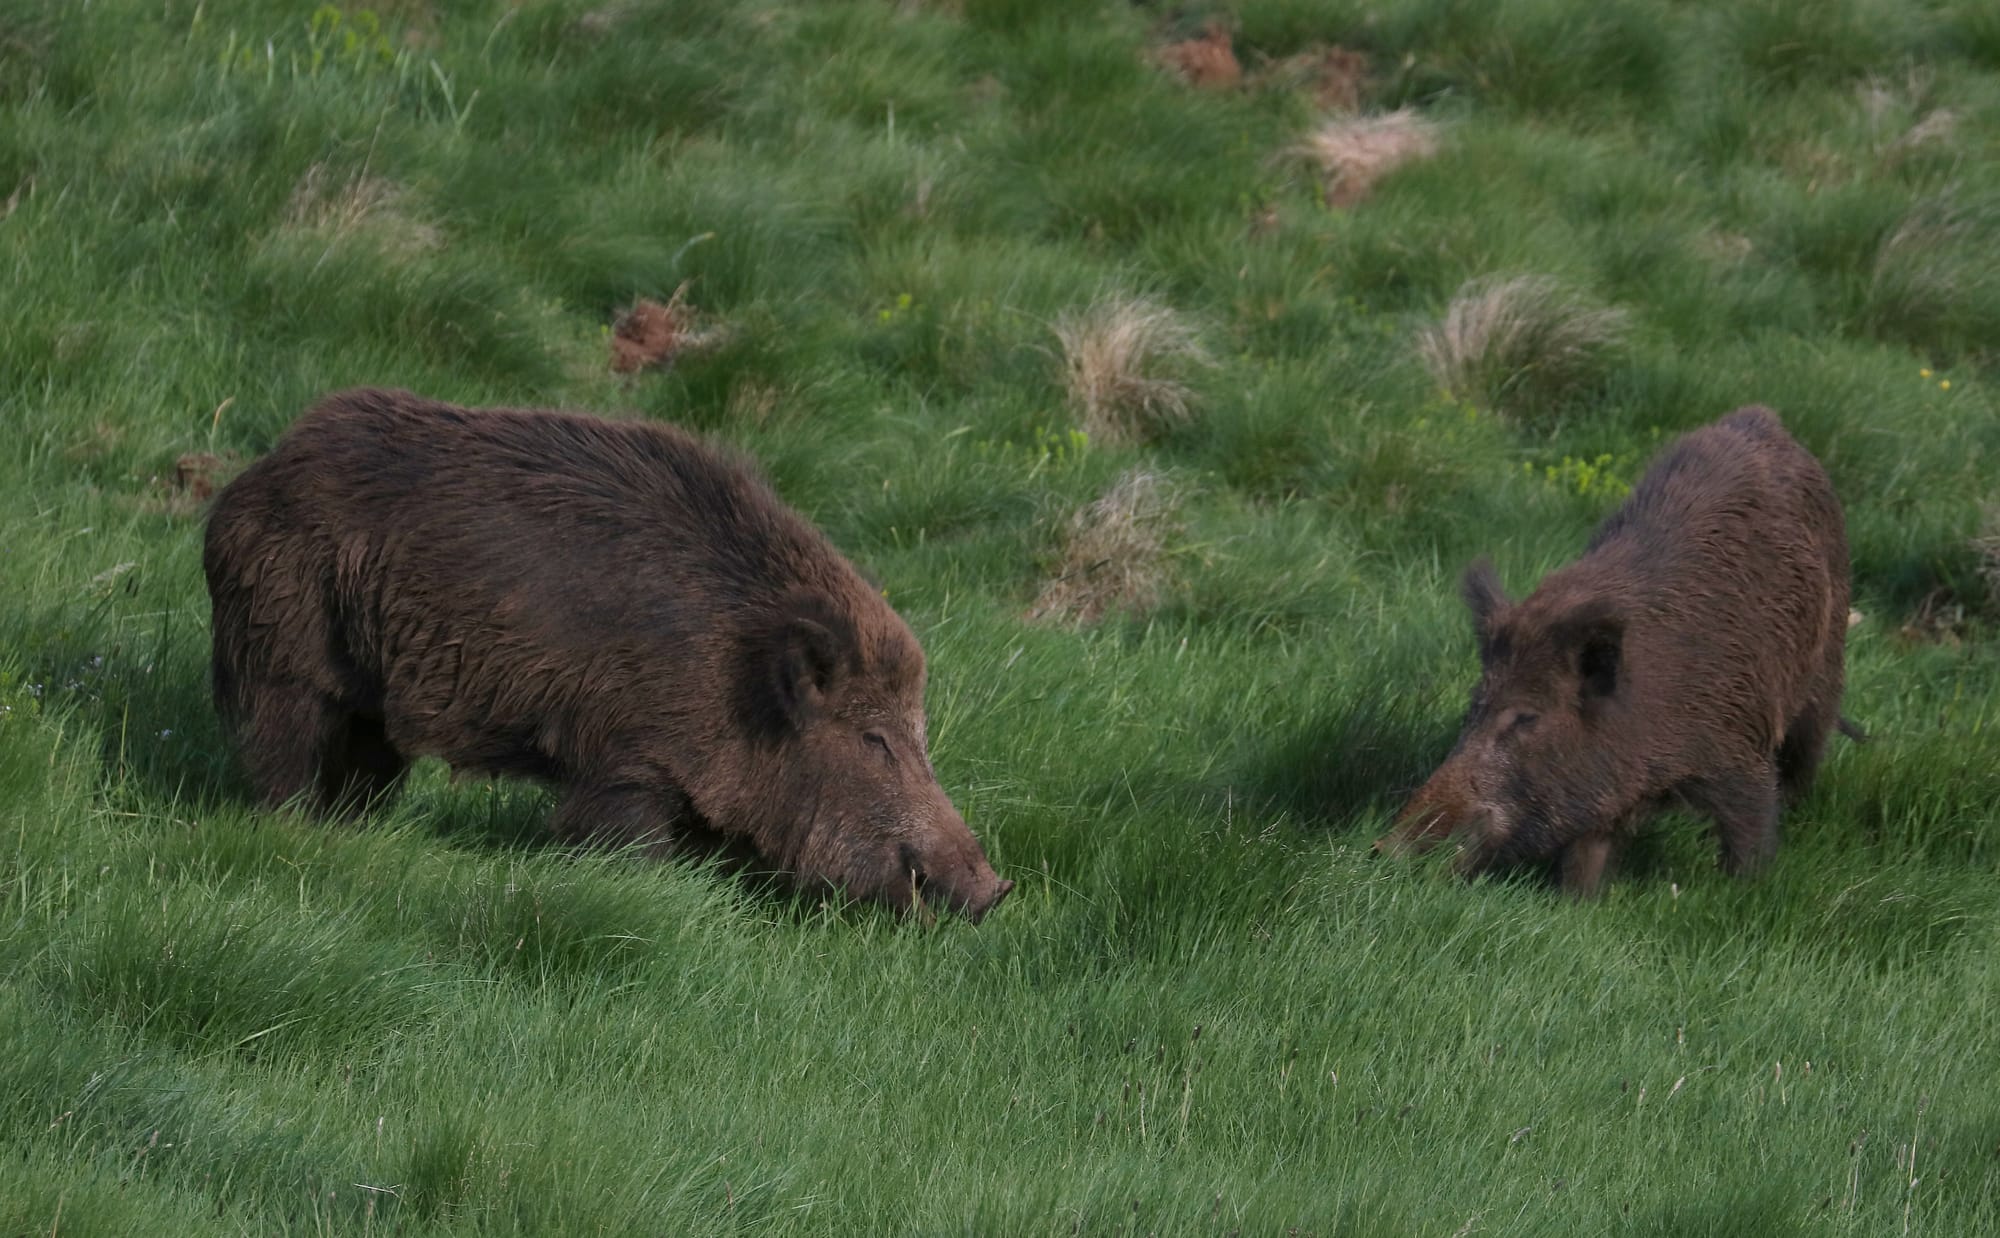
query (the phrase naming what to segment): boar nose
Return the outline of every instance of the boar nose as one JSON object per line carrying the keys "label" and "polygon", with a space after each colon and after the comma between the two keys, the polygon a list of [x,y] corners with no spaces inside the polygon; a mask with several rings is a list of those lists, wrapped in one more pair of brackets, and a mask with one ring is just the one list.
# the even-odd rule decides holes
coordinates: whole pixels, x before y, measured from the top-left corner
{"label": "boar nose", "polygon": [[968,922],[976,925],[1005,899],[1015,885],[1014,881],[1002,879],[998,882],[991,897],[978,905],[968,905],[964,913]]}

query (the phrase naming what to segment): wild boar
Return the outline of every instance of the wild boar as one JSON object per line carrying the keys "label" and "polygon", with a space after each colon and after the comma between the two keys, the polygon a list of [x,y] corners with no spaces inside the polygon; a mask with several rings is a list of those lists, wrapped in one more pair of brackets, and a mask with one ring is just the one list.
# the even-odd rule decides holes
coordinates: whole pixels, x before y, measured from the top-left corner
{"label": "wild boar", "polygon": [[1558,860],[1564,890],[1583,897],[1597,892],[1619,845],[1656,809],[1677,801],[1715,820],[1723,870],[1746,875],[1770,862],[1778,846],[1781,803],[1809,790],[1830,732],[1840,726],[1850,571],[1842,510],[1823,468],[1767,408],[1747,407],[1678,440],[1657,457],[1625,503],[1598,528],[1581,559],[1552,573],[1523,601],[1508,600],[1489,562],[1474,562],[1462,581],[1483,668],[1456,746],[1376,846],[1383,851],[1423,850],[1451,836],[1460,842],[1460,871],[1473,874],[1499,865]]}
{"label": "wild boar", "polygon": [[677,834],[742,841],[803,884],[826,882],[901,909],[947,906],[977,922],[1010,891],[935,779],[926,744],[924,653],[909,628],[826,539],[743,465],[670,426],[543,411],[462,409],[396,391],[358,390],[326,397],[218,496],[207,529],[203,561],[213,607],[213,694],[260,795],[274,806],[300,797],[321,810],[355,810],[394,792],[412,758],[436,755],[462,773],[530,777],[564,792],[551,822],[559,835],[669,850]]}

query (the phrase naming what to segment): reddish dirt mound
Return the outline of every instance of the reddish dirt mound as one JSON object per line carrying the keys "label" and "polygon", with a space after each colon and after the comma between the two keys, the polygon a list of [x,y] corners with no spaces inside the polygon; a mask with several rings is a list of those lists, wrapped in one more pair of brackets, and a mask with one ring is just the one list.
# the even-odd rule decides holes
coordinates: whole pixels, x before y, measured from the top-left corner
{"label": "reddish dirt mound", "polygon": [[233,474],[240,466],[234,458],[205,452],[194,452],[181,455],[175,461],[172,483],[173,490],[197,503],[204,502],[212,497],[222,478]]}
{"label": "reddish dirt mound", "polygon": [[1327,111],[1356,111],[1361,108],[1370,80],[1370,62],[1364,54],[1338,45],[1311,48],[1273,62],[1261,76],[1268,80],[1310,89],[1318,106]]}
{"label": "reddish dirt mound", "polygon": [[177,457],[169,475],[152,477],[148,491],[137,498],[138,506],[143,510],[158,512],[176,518],[192,517],[200,513],[219,488],[241,470],[244,461],[233,453],[188,452]]}
{"label": "reddish dirt mound", "polygon": [[1233,49],[1231,35],[1223,22],[1213,19],[1205,26],[1203,36],[1163,46],[1158,53],[1161,63],[1178,74],[1192,86],[1204,89],[1232,89],[1242,81],[1242,69]]}
{"label": "reddish dirt mound", "polygon": [[667,304],[643,298],[620,316],[614,325],[611,340],[611,367],[615,373],[627,374],[648,368],[670,365],[693,333],[692,314],[683,303],[682,292],[678,290]]}

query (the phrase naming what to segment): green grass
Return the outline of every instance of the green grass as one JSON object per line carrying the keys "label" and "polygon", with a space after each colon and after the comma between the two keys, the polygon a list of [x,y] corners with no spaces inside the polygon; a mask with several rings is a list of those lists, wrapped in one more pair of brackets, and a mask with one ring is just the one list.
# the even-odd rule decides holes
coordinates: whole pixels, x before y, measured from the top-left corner
{"label": "green grass", "polygon": [[[1983,0],[1712,3],[1255,0],[1167,9],[1111,3],[382,2],[374,13],[278,3],[106,0],[0,8],[0,1233],[1929,1233],[2000,1231],[2000,617],[1970,542],[2000,494],[2000,26]],[[541,833],[545,794],[420,771],[403,801],[360,828],[254,810],[208,703],[198,510],[168,482],[181,452],[255,456],[318,392],[369,382],[456,400],[641,411],[736,443],[884,586],[927,644],[938,773],[1018,891],[983,928],[784,897],[700,867],[566,854]],[[1825,461],[1847,505],[1857,598],[1847,710],[1878,738],[1837,748],[1766,880],[1725,881],[1696,822],[1671,815],[1641,842],[1601,904],[1573,906],[1530,878],[1460,884],[1433,865],[1377,862],[1366,844],[1449,745],[1474,667],[1455,574],[1485,552],[1515,589],[1571,557],[1664,439],[1750,401],[1771,404]],[[1615,347],[1497,409],[1439,394],[1417,343],[1469,279],[1534,274],[1627,316]],[[1185,369],[1196,415],[1140,444],[1077,443],[1054,324],[1109,296],[1149,298],[1195,323],[1214,365]],[[1184,503],[1168,595],[1156,611],[1076,632],[1023,620],[1072,514],[1138,464],[1167,473]],[[1293,149],[1316,119],[1310,98],[1259,77],[1261,64],[1333,41],[1370,56],[1372,107],[1416,106],[1443,126],[1443,149],[1339,210]],[[635,382],[610,374],[605,331],[621,306],[682,284],[724,342]],[[1235,92],[1190,91],[1145,58],[1214,14],[1229,18],[1249,80]]]}

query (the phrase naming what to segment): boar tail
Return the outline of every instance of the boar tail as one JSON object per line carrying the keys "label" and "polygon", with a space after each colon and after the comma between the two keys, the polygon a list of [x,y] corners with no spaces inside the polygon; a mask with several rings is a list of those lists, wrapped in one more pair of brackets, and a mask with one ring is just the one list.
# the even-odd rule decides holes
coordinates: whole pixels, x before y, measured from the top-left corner
{"label": "boar tail", "polygon": [[1847,717],[1843,716],[1838,719],[1837,726],[1840,732],[1854,742],[1864,744],[1870,741],[1871,737],[1864,729]]}

